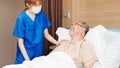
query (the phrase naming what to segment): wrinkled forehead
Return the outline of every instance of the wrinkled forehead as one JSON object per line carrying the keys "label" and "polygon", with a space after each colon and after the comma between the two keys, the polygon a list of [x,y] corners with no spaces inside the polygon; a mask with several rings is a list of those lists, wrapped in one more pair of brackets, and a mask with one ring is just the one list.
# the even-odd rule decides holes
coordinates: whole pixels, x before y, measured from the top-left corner
{"label": "wrinkled forehead", "polygon": [[76,25],[80,26],[84,27],[83,26],[82,22],[74,22],[76,23],[72,23],[72,25]]}

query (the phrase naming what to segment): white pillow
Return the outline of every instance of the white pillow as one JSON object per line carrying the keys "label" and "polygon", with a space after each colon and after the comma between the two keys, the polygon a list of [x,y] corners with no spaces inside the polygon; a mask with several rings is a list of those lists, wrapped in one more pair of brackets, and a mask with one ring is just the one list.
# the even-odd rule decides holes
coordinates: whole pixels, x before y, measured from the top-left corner
{"label": "white pillow", "polygon": [[59,27],[56,32],[56,33],[58,36],[58,41],[65,40],[70,40],[71,38],[70,34],[69,33],[69,29],[61,27]]}
{"label": "white pillow", "polygon": [[120,62],[120,33],[117,32],[107,31],[105,33],[105,38],[107,43],[107,47],[105,52],[104,63],[104,67],[107,68],[119,68]]}
{"label": "white pillow", "polygon": [[99,26],[96,26],[89,31],[85,37],[85,39],[94,45],[96,53],[101,64],[102,63],[103,65],[103,59],[106,46],[106,44],[104,34],[107,30],[106,31],[106,27],[105,29],[102,25],[97,25]]}

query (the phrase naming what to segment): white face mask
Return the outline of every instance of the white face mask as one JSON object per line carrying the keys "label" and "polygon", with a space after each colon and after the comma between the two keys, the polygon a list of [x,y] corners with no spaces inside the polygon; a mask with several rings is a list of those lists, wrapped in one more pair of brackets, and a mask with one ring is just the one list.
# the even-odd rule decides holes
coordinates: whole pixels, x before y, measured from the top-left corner
{"label": "white face mask", "polygon": [[41,11],[42,7],[42,5],[38,6],[34,6],[29,10],[35,14],[37,14]]}

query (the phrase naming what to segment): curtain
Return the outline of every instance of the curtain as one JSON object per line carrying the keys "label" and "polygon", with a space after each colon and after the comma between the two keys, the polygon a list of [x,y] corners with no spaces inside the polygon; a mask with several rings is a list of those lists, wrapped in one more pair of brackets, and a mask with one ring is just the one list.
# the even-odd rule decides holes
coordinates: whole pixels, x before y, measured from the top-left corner
{"label": "curtain", "polygon": [[[62,26],[62,0],[43,0],[43,10],[49,19],[52,25],[48,30],[51,35],[57,40],[57,34],[56,36],[55,32],[57,29],[57,28]],[[47,55],[51,50],[50,51],[49,46],[53,45],[55,45],[51,43],[45,39],[44,40],[44,55]]]}

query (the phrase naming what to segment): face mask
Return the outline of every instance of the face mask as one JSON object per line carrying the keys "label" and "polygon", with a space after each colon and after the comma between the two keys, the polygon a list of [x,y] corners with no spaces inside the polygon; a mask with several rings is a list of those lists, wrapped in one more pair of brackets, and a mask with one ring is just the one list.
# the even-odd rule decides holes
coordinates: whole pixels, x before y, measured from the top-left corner
{"label": "face mask", "polygon": [[42,5],[38,6],[33,6],[30,11],[34,13],[34,14],[38,14],[41,10],[42,9]]}

